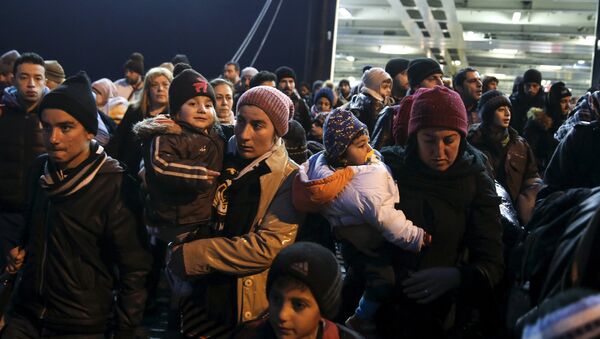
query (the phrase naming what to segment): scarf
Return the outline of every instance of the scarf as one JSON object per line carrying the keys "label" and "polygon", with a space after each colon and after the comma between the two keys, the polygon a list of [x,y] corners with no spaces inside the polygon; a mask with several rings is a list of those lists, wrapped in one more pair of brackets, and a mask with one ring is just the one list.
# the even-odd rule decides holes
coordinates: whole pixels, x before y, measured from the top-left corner
{"label": "scarf", "polygon": [[63,170],[57,168],[52,161],[46,161],[43,174],[40,178],[40,183],[43,189],[45,189],[50,197],[67,197],[77,192],[91,183],[107,158],[107,154],[104,152],[104,148],[93,139],[90,144],[90,156],[75,168]]}
{"label": "scarf", "polygon": [[[248,163],[244,162],[225,167],[221,176],[219,185],[217,187],[215,197],[213,201],[213,206],[215,214],[215,230],[221,233],[224,229],[228,207],[229,207],[229,188],[235,183],[251,172],[257,169],[261,163],[271,156],[276,149],[282,145],[282,141],[279,137],[272,148],[264,154]],[[232,151],[234,159],[237,159],[237,148],[230,143],[229,148]]]}

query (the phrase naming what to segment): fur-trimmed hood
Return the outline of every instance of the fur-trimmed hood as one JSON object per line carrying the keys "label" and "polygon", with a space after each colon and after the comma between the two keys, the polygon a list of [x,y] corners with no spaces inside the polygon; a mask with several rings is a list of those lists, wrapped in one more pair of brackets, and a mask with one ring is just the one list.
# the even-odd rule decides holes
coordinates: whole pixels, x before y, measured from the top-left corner
{"label": "fur-trimmed hood", "polygon": [[527,113],[527,118],[535,121],[539,123],[545,130],[549,130],[553,125],[553,120],[550,116],[545,113],[544,109],[536,107],[532,107]]}
{"label": "fur-trimmed hood", "polygon": [[164,115],[158,115],[158,116],[151,118],[146,119],[139,122],[134,125],[132,129],[137,138],[141,140],[145,140],[154,137],[155,135],[172,134],[181,134],[183,130],[181,126],[173,120],[171,120],[168,116]]}

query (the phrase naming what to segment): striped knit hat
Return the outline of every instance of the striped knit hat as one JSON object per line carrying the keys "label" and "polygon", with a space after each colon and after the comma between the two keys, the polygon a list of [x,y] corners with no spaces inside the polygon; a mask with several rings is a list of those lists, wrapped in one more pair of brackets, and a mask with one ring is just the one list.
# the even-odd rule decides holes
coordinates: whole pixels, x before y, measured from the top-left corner
{"label": "striped knit hat", "polygon": [[270,86],[258,86],[250,89],[243,93],[241,97],[238,99],[237,108],[237,112],[239,112],[241,106],[248,105],[256,106],[265,112],[270,119],[274,126],[278,136],[283,137],[288,131],[288,122],[294,114],[294,104],[288,96],[282,92]]}

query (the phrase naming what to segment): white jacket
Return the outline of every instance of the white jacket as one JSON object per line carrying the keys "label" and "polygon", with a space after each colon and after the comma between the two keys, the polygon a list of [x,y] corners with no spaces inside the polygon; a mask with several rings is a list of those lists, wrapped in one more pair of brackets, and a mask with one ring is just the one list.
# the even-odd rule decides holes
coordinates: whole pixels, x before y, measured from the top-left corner
{"label": "white jacket", "polygon": [[[399,191],[386,165],[380,159],[375,154],[367,165],[349,166],[355,172],[351,180],[337,196],[321,210],[321,214],[328,220],[332,227],[339,227],[363,224],[367,224],[378,230],[386,240],[406,250],[418,252],[423,245],[424,230],[414,225],[411,221],[407,219],[402,211],[395,209],[395,204],[399,202]],[[323,152],[315,155],[307,162],[300,166],[300,179],[306,182],[325,178],[333,174],[334,170],[328,165]]]}

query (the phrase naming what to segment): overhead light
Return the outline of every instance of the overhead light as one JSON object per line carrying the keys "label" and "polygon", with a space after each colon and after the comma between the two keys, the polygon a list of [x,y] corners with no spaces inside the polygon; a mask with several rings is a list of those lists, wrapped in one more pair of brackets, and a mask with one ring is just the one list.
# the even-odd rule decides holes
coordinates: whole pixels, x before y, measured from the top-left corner
{"label": "overhead light", "polygon": [[514,12],[512,18],[512,22],[515,23],[519,22],[521,18],[521,14],[523,14],[519,11],[515,11],[517,12]]}
{"label": "overhead light", "polygon": [[577,64],[581,65],[585,64],[585,60],[579,60],[578,59]]}
{"label": "overhead light", "polygon": [[543,71],[557,71],[562,70],[562,66],[556,65],[540,65],[538,68],[538,70]]}
{"label": "overhead light", "polygon": [[340,18],[345,18],[343,19],[352,18],[352,14],[351,13],[348,9],[341,7],[340,7],[338,11],[338,14]]}
{"label": "overhead light", "polygon": [[459,66],[463,63],[459,60],[453,60],[452,63],[452,65],[457,66]]}
{"label": "overhead light", "polygon": [[355,57],[351,56],[346,56],[345,59],[350,62],[354,62],[355,61]]}
{"label": "overhead light", "polygon": [[486,40],[485,35],[484,33],[469,31],[465,32],[463,32],[463,40],[468,41],[484,41]]}
{"label": "overhead light", "polygon": [[496,48],[491,50],[491,52],[494,54],[507,55],[511,55],[513,56],[517,54],[519,50],[515,49],[511,49]]}
{"label": "overhead light", "polygon": [[577,42],[578,44],[585,45],[594,46],[594,45],[596,42],[596,37],[592,35],[587,35],[589,36],[580,36],[580,37]]}
{"label": "overhead light", "polygon": [[381,45],[379,51],[380,53],[389,54],[408,54],[415,53],[417,50],[414,48],[409,46],[401,45]]}

